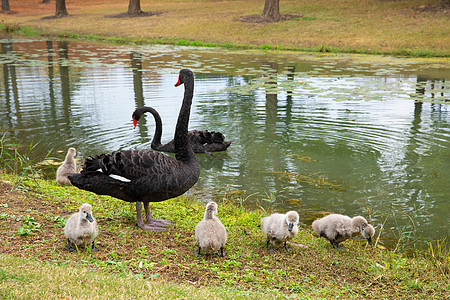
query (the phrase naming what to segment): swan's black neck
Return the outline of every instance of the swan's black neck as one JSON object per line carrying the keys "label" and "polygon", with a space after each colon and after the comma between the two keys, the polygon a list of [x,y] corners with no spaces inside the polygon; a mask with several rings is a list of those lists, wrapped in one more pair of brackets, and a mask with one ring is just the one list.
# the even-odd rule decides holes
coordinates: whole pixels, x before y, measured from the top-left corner
{"label": "swan's black neck", "polygon": [[195,158],[195,155],[189,143],[188,132],[188,127],[190,115],[191,106],[193,97],[194,81],[193,76],[188,76],[184,81],[185,90],[182,104],[178,118],[175,131],[174,138],[175,155],[177,160],[188,162]]}
{"label": "swan's black neck", "polygon": [[135,122],[139,121],[143,114],[147,112],[150,112],[154,117],[155,122],[156,124],[155,133],[152,141],[151,146],[153,149],[157,149],[161,147],[162,127],[162,122],[161,118],[159,114],[154,108],[145,106],[135,110],[132,117]]}

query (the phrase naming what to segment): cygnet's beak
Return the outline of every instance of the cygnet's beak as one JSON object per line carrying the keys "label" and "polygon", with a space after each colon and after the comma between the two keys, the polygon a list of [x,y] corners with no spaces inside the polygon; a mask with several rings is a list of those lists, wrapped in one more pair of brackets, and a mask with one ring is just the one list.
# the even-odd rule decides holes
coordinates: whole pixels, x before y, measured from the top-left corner
{"label": "cygnet's beak", "polygon": [[293,223],[289,223],[288,226],[288,231],[290,231],[290,233],[293,229],[294,224]]}
{"label": "cygnet's beak", "polygon": [[369,246],[370,245],[372,245],[372,240],[370,236],[369,238],[367,238]]}
{"label": "cygnet's beak", "polygon": [[86,218],[88,221],[93,222],[94,220],[91,214],[87,213]]}

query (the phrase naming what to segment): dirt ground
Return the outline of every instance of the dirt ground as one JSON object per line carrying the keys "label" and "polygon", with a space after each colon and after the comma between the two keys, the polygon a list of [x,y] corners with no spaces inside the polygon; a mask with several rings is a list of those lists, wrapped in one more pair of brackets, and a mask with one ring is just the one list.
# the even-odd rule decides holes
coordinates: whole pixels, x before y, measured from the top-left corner
{"label": "dirt ground", "polygon": [[[73,211],[66,210],[67,203],[45,197],[31,190],[25,191],[17,191],[8,183],[0,182],[0,252],[24,258],[32,258],[39,261],[54,262],[63,262],[83,258],[83,250],[80,255],[67,252],[67,242],[64,236],[64,222]],[[114,265],[126,261],[130,262],[140,258],[144,263],[144,267],[139,268],[138,260],[134,268],[130,263],[129,268],[137,273],[143,273],[147,277],[158,272],[161,277],[172,281],[187,280],[195,283],[201,280],[200,276],[178,266],[178,261],[173,260],[177,258],[190,257],[195,259],[193,243],[194,239],[191,232],[182,232],[178,229],[170,228],[164,233],[145,232],[138,229],[133,220],[123,219],[106,220],[97,218],[99,227],[101,231],[101,237],[96,244],[100,251],[92,253],[92,258],[100,262],[110,261],[114,273],[121,271]],[[36,228],[40,225],[39,229],[27,235],[18,235],[20,227],[27,228],[27,220],[32,217]],[[170,255],[170,263],[168,263],[167,254],[175,248],[178,255]],[[165,238],[169,236],[177,236],[177,240]],[[161,264],[147,263],[156,261],[165,263]],[[95,262],[89,266],[96,268]],[[118,229],[116,233],[114,229]]]}

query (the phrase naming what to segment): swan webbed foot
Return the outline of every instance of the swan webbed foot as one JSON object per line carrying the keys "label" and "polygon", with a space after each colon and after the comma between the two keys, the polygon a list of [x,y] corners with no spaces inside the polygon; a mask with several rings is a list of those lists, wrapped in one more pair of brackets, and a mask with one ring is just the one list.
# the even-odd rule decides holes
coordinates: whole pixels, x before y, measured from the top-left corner
{"label": "swan webbed foot", "polygon": [[172,224],[172,222],[168,220],[160,219],[152,219],[154,218],[148,219],[147,217],[147,223],[152,225],[159,226],[167,226]]}
{"label": "swan webbed foot", "polygon": [[[144,202],[145,216],[147,223],[148,224],[154,226],[167,226],[172,224],[172,222],[167,220],[161,219],[154,219],[151,214],[149,208],[149,204],[148,202]],[[138,203],[137,204],[138,206]]]}
{"label": "swan webbed foot", "polygon": [[144,202],[146,217],[147,224],[144,224],[142,216],[142,202],[137,201],[139,202],[136,202],[137,222],[138,227],[144,230],[149,231],[163,232],[166,228],[172,222],[165,220],[161,220],[153,219],[149,210],[149,204],[148,202]]}
{"label": "swan webbed foot", "polygon": [[167,229],[163,226],[154,226],[147,224],[141,223],[140,225],[138,222],[138,227],[142,229],[142,230],[151,231],[162,232],[166,230]]}

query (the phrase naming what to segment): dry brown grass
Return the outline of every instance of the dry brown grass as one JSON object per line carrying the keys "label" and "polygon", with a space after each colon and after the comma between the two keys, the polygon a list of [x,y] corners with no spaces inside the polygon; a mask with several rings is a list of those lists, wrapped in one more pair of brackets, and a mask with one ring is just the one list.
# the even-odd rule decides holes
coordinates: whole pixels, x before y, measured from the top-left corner
{"label": "dry brown grass", "polygon": [[[366,52],[393,52],[403,49],[411,51],[422,51],[438,54],[449,54],[450,36],[450,11],[424,12],[423,1],[337,0],[318,0],[313,2],[305,0],[291,0],[281,1],[280,8],[282,14],[302,14],[303,18],[266,24],[238,22],[239,17],[262,13],[264,2],[260,0],[202,1],[187,0],[185,1],[141,0],[141,10],[148,12],[163,12],[158,15],[136,18],[108,18],[104,16],[122,13],[127,10],[127,1],[121,0],[98,1],[84,0],[67,0],[67,7],[70,17],[42,21],[42,17],[54,14],[54,0],[49,4],[43,4],[35,0],[12,1],[11,8],[17,13],[2,16],[5,23],[30,26],[52,33],[76,33],[84,35],[94,34],[98,35],[136,38],[170,38],[222,43],[282,46],[286,47],[301,48],[319,47],[324,45],[352,51],[359,50]],[[429,0],[433,3],[439,0]]]}

